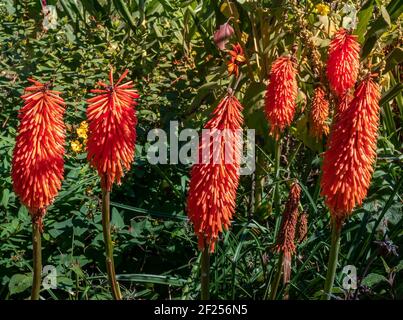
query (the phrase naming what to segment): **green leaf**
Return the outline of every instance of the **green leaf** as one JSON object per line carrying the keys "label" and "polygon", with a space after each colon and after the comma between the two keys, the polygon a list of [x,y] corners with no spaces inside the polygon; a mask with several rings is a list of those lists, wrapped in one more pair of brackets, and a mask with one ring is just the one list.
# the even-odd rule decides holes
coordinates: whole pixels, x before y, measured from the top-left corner
{"label": "green leaf", "polygon": [[368,0],[362,7],[360,11],[358,12],[357,16],[358,20],[358,24],[355,33],[358,37],[359,42],[362,43],[364,40],[364,36],[367,30],[367,27],[373,12],[374,4],[374,0]]}
{"label": "green leaf", "polygon": [[[366,38],[363,46],[361,54],[361,58],[364,59],[369,55],[376,42],[380,37],[388,28],[388,24],[385,19],[385,15],[381,12],[382,16],[378,18],[370,24],[370,28],[366,34]],[[401,5],[401,1],[390,1],[390,2],[384,11],[386,11],[388,15],[390,22],[393,23],[395,22],[403,11],[403,6]]]}
{"label": "green leaf", "polygon": [[391,20],[388,12],[384,6],[381,6],[381,14],[384,19],[388,25],[390,28],[391,26]]}
{"label": "green leaf", "polygon": [[371,273],[365,277],[362,282],[362,285],[369,286],[367,287],[372,287],[379,283],[384,282],[388,282],[388,280],[382,275],[374,273]]}
{"label": "green leaf", "polygon": [[389,267],[387,263],[384,259],[385,258],[381,257],[382,262],[384,266],[386,273],[390,274],[389,273],[391,272],[391,268]]}
{"label": "green leaf", "polygon": [[112,215],[111,224],[115,226],[115,227],[119,229],[123,229],[125,226],[124,220],[123,219],[118,210],[114,207],[112,209]]}
{"label": "green leaf", "polygon": [[10,191],[8,189],[4,189],[3,192],[2,196],[1,205],[5,208],[7,208],[10,195]]}
{"label": "green leaf", "polygon": [[128,281],[137,282],[150,283],[167,285],[178,286],[178,287],[182,286],[186,283],[185,279],[178,278],[164,275],[142,274],[121,274],[123,275],[118,275],[116,276],[117,280],[122,281]]}
{"label": "green leaf", "polygon": [[22,274],[16,274],[11,277],[9,284],[9,287],[10,295],[17,294],[23,292],[32,286],[32,275]]}
{"label": "green leaf", "polygon": [[127,5],[124,0],[114,0],[113,2],[118,12],[121,16],[126,22],[133,31],[136,31],[137,27],[133,17]]}
{"label": "green leaf", "polygon": [[396,273],[401,271],[402,269],[403,271],[403,260],[400,260],[397,266],[394,267],[394,270]]}
{"label": "green leaf", "polygon": [[385,93],[382,96],[379,103],[380,105],[381,106],[382,106],[390,101],[395,97],[402,91],[403,87],[403,83],[399,83],[401,82],[397,83]]}
{"label": "green leaf", "polygon": [[395,66],[400,64],[403,63],[403,49],[399,47],[396,47],[390,52],[386,58],[386,64],[385,68],[383,72],[385,73],[393,69]]}

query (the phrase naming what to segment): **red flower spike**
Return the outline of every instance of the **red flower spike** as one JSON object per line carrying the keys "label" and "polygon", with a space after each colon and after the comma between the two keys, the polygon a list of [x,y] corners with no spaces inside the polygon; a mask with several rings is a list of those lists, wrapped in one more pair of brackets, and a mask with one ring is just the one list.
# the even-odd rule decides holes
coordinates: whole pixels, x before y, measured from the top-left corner
{"label": "red flower spike", "polygon": [[360,83],[355,92],[354,97],[347,109],[336,117],[334,125],[332,126],[327,148],[324,154],[323,167],[323,173],[321,181],[322,194],[325,198],[325,203],[329,208],[333,219],[339,224],[349,215],[351,214],[355,206],[361,205],[363,200],[366,196],[370,183],[376,156],[377,133],[378,127],[380,107],[379,106],[380,92],[378,84],[373,81],[369,76]]}
{"label": "red flower spike", "polygon": [[[207,123],[204,128],[209,129],[213,132],[223,133],[222,135],[212,139],[202,139],[199,145],[199,162],[192,167],[190,185],[188,195],[187,206],[188,216],[193,223],[195,232],[198,237],[198,244],[200,251],[209,246],[211,252],[214,252],[216,242],[219,234],[225,229],[227,230],[235,210],[237,189],[239,181],[239,174],[241,154],[242,136],[238,134],[243,122],[242,107],[238,100],[230,93],[220,102],[213,113],[213,117]],[[202,159],[203,150],[210,150],[207,161]],[[216,151],[211,152],[215,144],[219,146],[219,157],[215,157]],[[228,150],[232,156],[229,162],[226,155]]]}
{"label": "red flower spike", "polygon": [[323,88],[320,86],[315,88],[313,97],[311,113],[310,112],[311,117],[312,129],[312,135],[318,139],[322,138],[323,134],[327,135],[329,131],[329,127],[326,123],[329,113],[329,103],[326,98],[326,94]]}
{"label": "red flower spike", "polygon": [[33,79],[28,79],[33,85],[25,89],[27,93],[23,95],[24,105],[20,110],[18,117],[20,121],[13,154],[11,173],[14,191],[20,199],[21,203],[27,207],[33,221],[42,229],[42,219],[46,212],[46,208],[52,203],[61,187],[64,171],[64,159],[65,128],[63,117],[65,111],[63,99],[59,96],[60,92],[50,90],[48,84],[43,84]]}
{"label": "red flower spike", "polygon": [[270,73],[270,80],[266,90],[265,103],[265,112],[268,120],[271,126],[270,133],[277,139],[279,138],[279,134],[287,127],[291,124],[295,113],[297,92],[296,70],[293,62],[290,57],[286,56],[279,57],[273,64]]}
{"label": "red flower spike", "polygon": [[96,96],[87,100],[89,104],[87,111],[87,116],[89,124],[89,132],[87,144],[87,157],[91,165],[96,168],[98,173],[101,178],[101,185],[104,190],[111,191],[114,182],[120,183],[124,174],[124,170],[129,170],[134,157],[136,136],[136,128],[137,120],[135,112],[136,103],[135,99],[139,98],[137,91],[133,89],[132,81],[120,84],[128,73],[128,69],[122,74],[118,81],[114,84],[112,68],[109,75],[110,86],[99,80],[98,84],[105,89],[94,89],[89,92],[98,94]]}
{"label": "red flower spike", "polygon": [[357,36],[349,34],[345,29],[341,28],[335,35],[330,44],[328,53],[327,70],[327,76],[331,89],[339,96],[344,95],[348,89],[352,88],[356,82],[359,70],[359,58],[360,46],[357,40]]}

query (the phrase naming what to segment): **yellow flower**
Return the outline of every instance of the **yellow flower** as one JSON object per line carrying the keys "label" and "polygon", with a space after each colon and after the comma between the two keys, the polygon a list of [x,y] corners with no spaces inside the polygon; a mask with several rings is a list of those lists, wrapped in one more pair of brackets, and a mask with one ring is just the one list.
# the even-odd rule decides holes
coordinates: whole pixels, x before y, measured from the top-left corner
{"label": "yellow flower", "polygon": [[73,140],[71,143],[71,149],[75,152],[77,153],[81,151],[82,149],[82,144],[77,140]]}
{"label": "yellow flower", "polygon": [[88,123],[86,121],[82,121],[80,124],[80,128],[83,128],[88,129]]}
{"label": "yellow flower", "polygon": [[330,11],[330,7],[327,5],[323,3],[319,4],[316,5],[316,10],[319,15],[326,16],[328,15]]}
{"label": "yellow flower", "polygon": [[88,133],[88,123],[86,121],[82,121],[84,122],[81,122],[79,128],[76,129],[77,135],[81,138],[85,140],[88,138],[87,131]]}
{"label": "yellow flower", "polygon": [[79,127],[76,131],[78,136],[81,138],[83,138],[85,140],[88,138],[87,133],[87,129]]}

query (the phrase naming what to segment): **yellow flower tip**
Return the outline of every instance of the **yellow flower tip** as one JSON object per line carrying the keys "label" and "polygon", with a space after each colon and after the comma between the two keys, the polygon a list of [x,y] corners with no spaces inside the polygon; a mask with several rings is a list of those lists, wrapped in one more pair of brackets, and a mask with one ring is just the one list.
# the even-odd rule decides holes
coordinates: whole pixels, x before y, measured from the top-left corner
{"label": "yellow flower tip", "polygon": [[77,140],[73,140],[70,145],[72,150],[77,153],[81,151],[82,149],[82,144]]}
{"label": "yellow flower tip", "polygon": [[322,3],[318,4],[317,4],[315,8],[316,8],[316,10],[319,15],[326,16],[328,15],[330,11],[330,7],[326,4]]}

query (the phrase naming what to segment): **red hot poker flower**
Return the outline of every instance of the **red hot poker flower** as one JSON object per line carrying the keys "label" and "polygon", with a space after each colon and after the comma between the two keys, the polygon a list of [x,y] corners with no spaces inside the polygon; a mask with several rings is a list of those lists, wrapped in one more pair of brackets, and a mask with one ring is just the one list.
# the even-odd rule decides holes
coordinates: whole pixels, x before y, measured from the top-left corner
{"label": "red hot poker flower", "polygon": [[63,121],[64,109],[65,104],[58,91],[50,90],[48,85],[32,79],[28,79],[33,85],[25,89],[26,93],[22,97],[24,105],[19,112],[20,123],[13,155],[11,174],[15,193],[19,196],[21,203],[26,206],[34,222],[42,229],[42,219],[46,211],[46,207],[52,203],[61,187],[64,170],[64,160],[65,126]]}
{"label": "red hot poker flower", "polygon": [[335,35],[330,44],[329,48],[327,66],[327,77],[333,91],[339,96],[345,94],[347,90],[353,87],[357,79],[359,68],[359,58],[360,46],[357,40],[357,36],[351,34],[342,27]]}
{"label": "red hot poker flower", "polygon": [[[198,237],[199,250],[209,247],[211,252],[214,252],[215,246],[219,233],[228,228],[235,210],[237,189],[239,181],[239,174],[241,151],[242,135],[239,135],[243,121],[243,117],[241,112],[243,108],[234,95],[228,94],[218,105],[213,113],[212,119],[205,125],[205,129],[210,129],[213,139],[202,139],[199,148],[199,163],[193,165],[191,172],[191,177],[187,203],[188,216],[193,223],[195,232]],[[202,158],[205,150],[209,151],[207,160]],[[219,147],[218,153],[213,149],[215,144]],[[223,133],[215,137],[214,133]],[[228,159],[228,154],[233,156]]]}
{"label": "red hot poker flower", "polygon": [[321,181],[322,194],[325,198],[325,203],[329,208],[333,219],[339,224],[351,213],[356,205],[361,205],[363,200],[366,196],[370,183],[376,155],[377,134],[380,110],[379,106],[380,92],[378,84],[369,77],[362,81],[355,91],[354,97],[349,106],[346,110],[338,115],[332,127],[328,143],[327,150],[324,154],[323,167],[323,173]]}
{"label": "red hot poker flower", "polygon": [[88,158],[90,164],[96,168],[101,179],[101,185],[104,190],[111,191],[114,182],[120,183],[121,178],[124,174],[124,169],[129,170],[134,157],[136,136],[136,129],[137,120],[135,112],[136,103],[135,99],[139,98],[137,91],[133,89],[132,81],[120,84],[127,74],[128,70],[124,72],[114,85],[112,69],[109,76],[110,84],[108,85],[102,82],[97,82],[105,89],[96,89],[89,91],[98,95],[87,100],[89,104],[87,111],[87,116],[89,124],[89,131],[87,144]]}
{"label": "red hot poker flower", "polygon": [[233,49],[229,51],[230,56],[230,60],[227,64],[228,71],[229,75],[234,74],[237,78],[239,74],[239,66],[245,63],[246,60],[241,46],[238,42],[236,45],[232,45]]}
{"label": "red hot poker flower", "polygon": [[270,74],[270,80],[266,90],[265,103],[265,110],[267,118],[271,126],[270,133],[277,139],[282,131],[291,124],[295,113],[297,92],[296,70],[293,62],[291,58],[287,56],[280,57],[273,63]]}
{"label": "red hot poker flower", "polygon": [[311,114],[312,132],[313,136],[318,139],[322,138],[323,134],[327,135],[329,131],[329,127],[326,123],[329,113],[329,103],[326,98],[326,94],[324,90],[320,85],[314,90],[314,94],[312,104]]}

